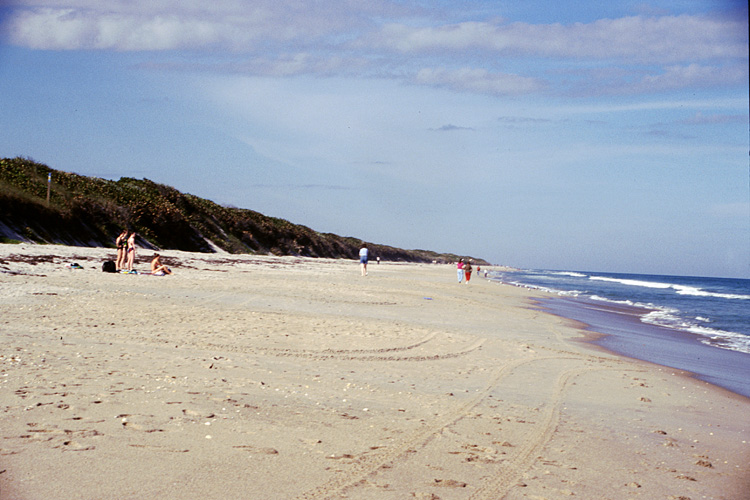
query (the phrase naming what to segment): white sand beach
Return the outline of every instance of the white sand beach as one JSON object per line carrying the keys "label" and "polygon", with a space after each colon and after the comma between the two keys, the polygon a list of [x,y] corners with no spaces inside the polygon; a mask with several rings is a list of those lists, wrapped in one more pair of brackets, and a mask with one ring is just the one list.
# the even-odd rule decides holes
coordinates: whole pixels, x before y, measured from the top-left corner
{"label": "white sand beach", "polygon": [[[469,285],[457,285],[453,265],[370,263],[368,277],[361,277],[357,261],[160,251],[173,276],[103,274],[101,261],[115,258],[111,249],[21,244],[0,246],[0,423],[0,500],[82,499],[475,499],[748,499],[750,401],[673,370],[608,354],[585,342],[579,325],[533,309],[534,291],[496,284],[476,276]],[[140,251],[136,268],[147,272],[150,252]],[[74,261],[84,269],[66,268]]]}

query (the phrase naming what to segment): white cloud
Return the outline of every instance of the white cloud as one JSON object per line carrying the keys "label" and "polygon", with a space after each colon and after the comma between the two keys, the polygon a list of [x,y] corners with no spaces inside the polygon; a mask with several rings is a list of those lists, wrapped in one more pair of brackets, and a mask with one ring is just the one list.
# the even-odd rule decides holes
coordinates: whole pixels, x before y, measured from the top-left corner
{"label": "white cloud", "polygon": [[442,132],[467,131],[475,131],[474,127],[469,127],[459,126],[451,124],[447,124],[437,128],[432,128],[428,130]]}
{"label": "white cloud", "polygon": [[405,53],[416,53],[430,51],[452,51],[483,50],[508,56],[525,56],[608,59],[615,58],[633,61],[665,63],[716,58],[742,58],[748,55],[746,23],[741,20],[714,19],[706,17],[682,15],[653,18],[641,17],[628,17],[617,19],[605,19],[586,24],[576,23],[571,25],[549,24],[468,22],[435,27],[412,27],[402,24],[388,24],[367,40],[372,44]]}
{"label": "white cloud", "polygon": [[288,0],[268,0],[213,2],[207,8],[205,2],[187,1],[143,1],[123,2],[69,1],[65,7],[58,7],[62,2],[26,1],[27,7],[13,11],[5,22],[4,30],[11,43],[32,48],[55,50],[106,49],[125,51],[148,51],[198,49],[244,52],[256,50],[259,43],[316,43],[327,35],[340,36],[359,26],[369,23],[368,16],[388,11],[387,3],[382,9],[379,2],[368,2],[368,6],[358,6],[347,0],[307,3]]}
{"label": "white cloud", "polygon": [[152,16],[112,12],[98,13],[68,9],[45,9],[16,13],[5,26],[12,43],[34,49],[53,50],[106,49],[125,51],[142,50],[167,50],[179,48],[193,48],[219,42],[222,25],[196,19],[186,19],[173,16]]}
{"label": "white cloud", "polygon": [[18,2],[23,6],[12,11],[4,28],[12,43],[33,48],[56,49],[174,50],[204,47],[238,51],[254,50],[257,42],[294,42],[303,45],[319,42],[325,36],[338,47],[357,38],[356,48],[370,52],[385,50],[411,54],[440,51],[484,50],[508,56],[524,56],[609,59],[614,58],[665,64],[716,58],[747,58],[747,20],[690,15],[649,17],[636,16],[567,25],[493,22],[468,22],[422,27],[408,26],[414,9],[386,0],[362,2],[351,0],[331,0],[324,2],[301,2],[290,0],[228,0],[209,4],[195,0],[110,1],[84,0],[27,0]]}
{"label": "white cloud", "polygon": [[725,88],[740,85],[746,85],[749,76],[747,64],[730,64],[722,66],[704,65],[693,63],[685,65],[672,65],[647,69],[633,68],[619,68],[609,73],[596,71],[581,71],[572,82],[558,84],[559,88],[567,87],[570,95],[602,96],[648,94],[660,93],[687,88]]}
{"label": "white cloud", "polygon": [[659,100],[648,100],[640,101],[624,104],[607,103],[578,105],[559,107],[559,111],[566,115],[571,114],[584,114],[589,113],[598,114],[621,113],[627,113],[658,110],[693,109],[736,109],[747,108],[747,98],[739,97],[735,98],[696,99],[692,100],[673,99]]}
{"label": "white cloud", "polygon": [[634,92],[671,90],[688,87],[705,86],[717,86],[747,82],[748,76],[747,69],[739,66],[722,67],[706,66],[695,64],[683,66],[667,66],[662,74],[645,76],[633,89]]}
{"label": "white cloud", "polygon": [[277,77],[301,75],[379,77],[462,92],[500,96],[538,93],[549,90],[561,95],[623,95],[664,92],[676,89],[738,85],[747,81],[748,38],[746,20],[692,15],[646,17],[636,16],[567,25],[496,21],[466,22],[417,27],[411,25],[418,8],[388,0],[336,0],[303,2],[292,0],[229,0],[207,4],[198,0],[120,0],[104,2],[97,0],[16,0],[22,7],[12,10],[0,30],[11,44],[41,50],[170,51],[186,50],[233,56],[231,60],[143,64],[152,69],[185,69]]}
{"label": "white cloud", "polygon": [[544,87],[538,79],[510,74],[493,73],[481,68],[463,68],[456,70],[450,70],[443,68],[425,68],[418,71],[413,81],[419,84],[446,88],[459,91],[469,91],[479,93],[495,95],[503,95],[520,94],[534,92]]}
{"label": "white cloud", "polygon": [[366,67],[368,63],[364,59],[347,58],[334,55],[329,57],[303,52],[292,54],[282,54],[274,58],[263,57],[251,58],[242,62],[205,68],[235,73],[273,77],[284,77],[298,75],[332,76],[346,74],[358,69]]}

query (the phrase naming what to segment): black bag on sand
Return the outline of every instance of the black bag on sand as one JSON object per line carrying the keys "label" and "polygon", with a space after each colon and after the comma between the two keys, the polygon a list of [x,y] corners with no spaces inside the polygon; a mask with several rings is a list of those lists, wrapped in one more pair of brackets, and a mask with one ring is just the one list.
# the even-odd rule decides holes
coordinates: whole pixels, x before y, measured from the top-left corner
{"label": "black bag on sand", "polygon": [[111,261],[104,261],[102,265],[102,271],[104,272],[115,273],[116,271],[116,267],[115,262]]}

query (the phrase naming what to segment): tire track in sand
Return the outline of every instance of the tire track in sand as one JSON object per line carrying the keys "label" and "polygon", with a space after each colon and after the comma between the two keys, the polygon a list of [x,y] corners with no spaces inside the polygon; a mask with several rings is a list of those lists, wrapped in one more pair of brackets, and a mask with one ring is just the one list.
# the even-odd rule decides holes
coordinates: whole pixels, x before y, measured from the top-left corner
{"label": "tire track in sand", "polygon": [[[339,350],[330,348],[321,350],[307,350],[303,349],[294,351],[294,352],[303,354],[324,355],[329,353],[333,354],[346,353],[354,355],[365,354],[377,354],[391,352],[401,352],[411,350],[421,346],[432,340],[437,336],[437,332],[431,332],[420,340],[410,345],[395,347],[388,347],[373,349],[355,349]],[[282,353],[288,350],[278,348],[259,348],[265,351],[273,353],[278,352]]]}
{"label": "tire track in sand", "polygon": [[469,496],[469,500],[499,500],[505,497],[509,491],[517,485],[523,476],[533,465],[542,449],[552,438],[558,427],[564,393],[574,378],[582,374],[612,368],[604,368],[586,367],[568,370],[561,373],[555,382],[549,402],[540,423],[536,424],[525,437],[513,457],[501,464],[499,473],[486,482]]}
{"label": "tire track in sand", "polygon": [[[338,351],[326,351],[314,352],[294,351],[264,352],[277,357],[292,357],[316,360],[327,360],[329,359],[367,361],[428,361],[449,359],[463,356],[481,347],[486,340],[481,339],[464,348],[456,351],[439,354],[431,354],[397,355],[357,354],[362,351],[355,351],[354,355],[351,351],[344,350]],[[383,352],[389,352],[392,350],[386,350]]]}
{"label": "tire track in sand", "polygon": [[[539,361],[548,361],[554,359],[571,359],[567,357],[555,356],[517,360],[507,364],[497,370],[482,390],[476,396],[435,419],[431,424],[407,437],[400,442],[383,449],[381,453],[358,458],[348,470],[340,472],[328,481],[296,497],[297,500],[313,500],[329,498],[346,489],[364,481],[367,477],[393,462],[400,457],[423,445],[444,429],[466,416],[487,397],[502,380],[520,366]],[[556,392],[558,403],[550,406],[556,409],[559,407],[559,400],[562,393],[562,389],[567,383],[567,378]],[[525,455],[530,456],[536,448],[532,448]],[[537,440],[543,443],[547,440],[542,436]],[[552,425],[551,418],[547,426]],[[476,497],[479,499],[488,497]]]}
{"label": "tire track in sand", "polygon": [[[242,346],[210,342],[203,342],[181,341],[181,347],[208,350],[215,350],[247,354],[265,355],[277,357],[297,358],[321,361],[327,360],[368,361],[430,361],[457,358],[468,354],[478,349],[485,343],[485,339],[479,339],[463,348],[448,352],[433,354],[399,354],[415,350],[431,341],[436,337],[438,333],[431,333],[420,340],[410,345],[379,348],[375,349],[339,349],[307,350],[251,346]],[[157,339],[140,337],[135,339],[145,343],[174,344],[172,339]]]}

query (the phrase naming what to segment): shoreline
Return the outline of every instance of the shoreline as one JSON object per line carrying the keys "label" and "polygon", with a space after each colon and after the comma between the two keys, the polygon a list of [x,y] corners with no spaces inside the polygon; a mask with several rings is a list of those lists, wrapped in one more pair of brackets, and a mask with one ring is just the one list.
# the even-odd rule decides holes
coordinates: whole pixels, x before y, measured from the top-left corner
{"label": "shoreline", "polygon": [[705,381],[740,397],[750,399],[750,354],[704,345],[698,336],[690,333],[655,325],[644,324],[640,319],[641,312],[637,308],[591,303],[584,300],[559,297],[550,297],[539,300],[540,307],[547,312],[579,322],[584,326],[584,330],[597,334],[589,342],[617,355],[684,371],[699,380]]}
{"label": "shoreline", "polygon": [[[162,498],[167,499],[279,498],[316,499],[324,498],[482,500],[536,498],[696,498],[733,499],[749,485],[748,402],[708,384],[580,342],[581,326],[532,305],[545,295],[480,279],[458,286],[453,265],[373,263],[364,278],[356,261],[162,251],[162,259],[176,274],[164,277],[102,273],[101,264],[114,250],[54,246],[0,245],[0,324],[5,346],[1,357],[0,406],[4,422],[0,458],[0,497],[14,499]],[[151,252],[139,252],[136,267],[144,270]],[[84,269],[66,269],[64,264],[77,261]]]}

